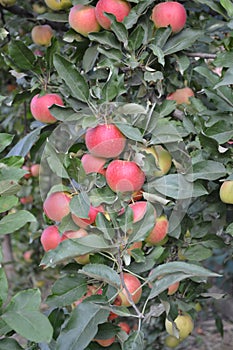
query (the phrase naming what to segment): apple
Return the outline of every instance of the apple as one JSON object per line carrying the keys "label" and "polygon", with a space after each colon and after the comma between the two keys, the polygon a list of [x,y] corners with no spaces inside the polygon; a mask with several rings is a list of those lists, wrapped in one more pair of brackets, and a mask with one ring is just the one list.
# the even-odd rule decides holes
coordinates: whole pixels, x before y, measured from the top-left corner
{"label": "apple", "polygon": [[[176,319],[174,321],[179,332],[179,340],[183,340],[188,337],[189,334],[193,331],[194,325],[193,321],[190,315],[188,314],[181,314],[183,315],[178,315]],[[173,331],[173,326],[172,322],[167,319],[166,319],[165,323],[165,327],[169,335],[170,335],[174,336]]]}
{"label": "apple", "polygon": [[147,207],[147,202],[145,201],[140,201],[133,203],[129,204],[129,207],[132,209],[133,213],[133,223],[135,223],[139,221],[145,216]]}
{"label": "apple", "polygon": [[122,0],[99,0],[96,5],[96,16],[99,23],[104,29],[109,29],[111,25],[111,20],[106,17],[105,12],[108,13],[115,15],[116,19],[118,22],[122,22],[127,15],[128,17],[129,11],[130,13],[131,8],[130,4],[126,1]]}
{"label": "apple", "polygon": [[[140,300],[142,293],[141,283],[137,277],[129,273],[123,273],[123,275],[124,283],[130,294],[134,303],[137,304]],[[131,303],[129,299],[128,300],[128,295],[124,286],[123,286],[117,297],[117,299],[119,302],[121,306],[125,306],[127,307],[131,306]]]}
{"label": "apple", "polygon": [[146,148],[145,151],[147,154],[151,154],[154,156],[155,160],[156,167],[153,173],[153,175],[159,177],[164,175],[167,174],[171,167],[172,163],[172,158],[169,152],[160,145],[156,145],[156,146]]}
{"label": "apple", "polygon": [[70,213],[70,210],[69,205],[71,198],[70,194],[63,192],[54,192],[49,195],[44,202],[43,207],[43,209],[47,217],[52,220],[60,222],[62,219]]}
{"label": "apple", "polygon": [[34,164],[30,166],[30,171],[32,176],[34,177],[38,177],[40,172],[40,165],[38,164]]}
{"label": "apple", "polygon": [[118,325],[122,330],[128,334],[129,334],[131,330],[129,325],[127,324],[129,323],[123,322],[119,322]]}
{"label": "apple", "polygon": [[170,335],[169,335],[165,338],[164,343],[167,347],[174,348],[176,347],[180,344],[180,340],[174,336]]}
{"label": "apple", "polygon": [[133,192],[137,191],[141,189],[144,183],[145,179],[145,174],[135,162],[131,161],[117,160],[113,160],[108,166],[106,172],[106,180],[109,187],[115,192]]}
{"label": "apple", "polygon": [[82,228],[85,228],[89,225],[93,224],[95,221],[96,217],[99,212],[104,212],[104,210],[102,206],[94,207],[91,204],[90,207],[88,214],[88,218],[81,218],[72,213],[71,215],[73,220],[75,224]]}
{"label": "apple", "polygon": [[58,228],[56,225],[51,225],[53,226],[49,226],[42,232],[40,240],[44,250],[47,252],[48,251],[57,248],[61,241],[61,237],[59,233]]}
{"label": "apple", "polygon": [[60,106],[64,106],[64,104],[61,98],[58,94],[53,93],[49,93],[41,96],[38,94],[33,97],[30,104],[30,109],[32,114],[35,119],[42,122],[43,123],[54,123],[57,121],[55,117],[53,117],[48,108],[55,104]]}
{"label": "apple", "polygon": [[135,249],[141,249],[142,247],[142,242],[140,241],[136,242],[135,242],[131,244],[127,250],[127,252],[130,256],[132,255],[131,251]]}
{"label": "apple", "polygon": [[29,204],[33,203],[33,199],[34,199],[32,195],[27,195],[29,196],[22,197],[20,198],[20,202],[23,204]]}
{"label": "apple", "polygon": [[51,40],[53,36],[53,31],[50,25],[44,24],[46,25],[38,25],[33,27],[31,33],[32,40],[35,44],[43,46],[48,46],[51,44]]}
{"label": "apple", "polygon": [[170,285],[168,289],[168,293],[166,294],[170,295],[173,295],[178,289],[180,284],[179,280],[178,282],[176,282]]}
{"label": "apple", "polygon": [[57,11],[61,10],[66,9],[72,6],[72,4],[70,0],[45,0],[46,5],[51,9],[55,11]]}
{"label": "apple", "polygon": [[166,217],[164,215],[157,218],[156,219],[155,226],[146,238],[145,241],[151,245],[153,245],[152,246],[162,242],[166,236],[168,232],[168,229],[169,223]]}
{"label": "apple", "polygon": [[166,27],[170,25],[173,33],[176,33],[182,30],[185,25],[187,14],[186,16],[186,11],[183,5],[178,2],[174,1],[169,1],[167,2],[162,2],[154,6],[151,18],[156,28]]}
{"label": "apple", "polygon": [[101,124],[93,128],[88,129],[85,136],[85,140],[86,146],[90,153],[97,157],[110,158],[114,158],[118,156],[124,150],[126,142],[126,138],[114,124]]}
{"label": "apple", "polygon": [[33,11],[37,13],[37,14],[41,14],[45,13],[47,9],[46,8],[45,6],[37,3],[34,3],[33,5],[32,3],[32,7]]}
{"label": "apple", "polygon": [[100,31],[101,28],[96,18],[95,7],[90,5],[82,5],[78,4],[80,5],[73,6],[70,11],[69,15],[69,19],[68,19],[70,27],[74,29],[77,32],[81,34],[86,37],[87,37],[89,33],[96,32]]}
{"label": "apple", "polygon": [[[68,239],[72,239],[84,237],[88,235],[88,232],[85,230],[81,228],[82,229],[80,229],[76,231],[69,230],[71,231],[65,231],[62,236],[61,239],[61,241]],[[75,261],[82,265],[85,265],[89,263],[90,261],[90,254],[83,254],[85,255],[76,256],[78,257],[74,258]]]}
{"label": "apple", "polygon": [[32,258],[31,257],[33,253],[33,250],[28,250],[23,253],[23,257],[26,262],[32,262]]}
{"label": "apple", "polygon": [[6,7],[13,6],[16,2],[16,0],[0,0],[0,5],[4,6],[2,7]]}
{"label": "apple", "polygon": [[81,162],[83,167],[86,174],[95,173],[99,173],[103,175],[105,175],[106,169],[105,171],[104,166],[107,160],[104,158],[97,157],[91,154],[84,154],[81,159]]}
{"label": "apple", "polygon": [[220,198],[223,203],[229,204],[233,204],[233,180],[228,180],[224,182],[223,182],[220,188],[220,193],[219,191]]}
{"label": "apple", "polygon": [[103,347],[108,347],[113,344],[115,340],[115,335],[114,337],[107,339],[96,339],[96,338],[92,340],[96,342]]}
{"label": "apple", "polygon": [[23,165],[22,168],[24,170],[28,172],[23,176],[25,179],[28,179],[32,176],[30,171],[30,167],[25,165]]}
{"label": "apple", "polygon": [[177,104],[181,104],[185,103],[186,104],[190,104],[190,97],[193,97],[194,95],[194,93],[192,89],[188,87],[183,87],[185,88],[178,89],[175,91],[169,94],[166,98],[168,100],[172,100],[176,101]]}
{"label": "apple", "polygon": [[87,291],[86,294],[72,304],[76,307],[80,304],[81,304],[83,300],[90,296],[95,295],[102,295],[103,291],[99,286],[92,285],[88,285],[87,287]]}

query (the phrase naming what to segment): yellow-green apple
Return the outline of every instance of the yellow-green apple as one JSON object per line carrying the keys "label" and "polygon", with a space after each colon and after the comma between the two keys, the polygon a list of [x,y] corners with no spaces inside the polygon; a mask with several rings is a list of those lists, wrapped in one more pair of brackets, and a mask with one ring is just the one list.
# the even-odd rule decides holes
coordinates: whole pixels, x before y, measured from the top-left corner
{"label": "yellow-green apple", "polygon": [[[88,232],[85,230],[81,228],[80,229],[75,231],[69,230],[71,231],[65,231],[62,236],[61,239],[61,241],[68,239],[74,239],[84,237],[88,235]],[[90,254],[86,254],[75,257],[74,260],[76,261],[80,264],[85,265],[89,263],[90,261]]]}
{"label": "yellow-green apple", "polygon": [[70,27],[74,29],[77,32],[81,34],[86,37],[87,37],[89,33],[96,32],[100,31],[101,28],[96,18],[95,7],[90,5],[83,5],[79,4],[74,6],[73,6],[70,11],[68,20],[69,22]]}
{"label": "yellow-green apple", "polygon": [[171,26],[173,34],[174,33],[176,33],[180,31],[184,28],[186,21],[186,11],[183,5],[178,2],[174,1],[170,1],[166,2],[162,2],[154,6],[151,18],[156,28]]}
{"label": "yellow-green apple", "polygon": [[110,19],[106,17],[105,12],[108,13],[113,14],[118,22],[122,22],[126,16],[128,16],[129,13],[131,9],[131,5],[126,1],[122,0],[99,0],[96,5],[96,16],[99,23],[104,29],[109,29],[111,25],[111,21]]}
{"label": "yellow-green apple", "polygon": [[228,180],[224,182],[223,182],[220,188],[220,193],[219,191],[221,201],[227,204],[233,204],[233,180]]}
{"label": "yellow-green apple", "polygon": [[70,0],[45,0],[46,5],[51,9],[55,11],[59,11],[65,9],[66,9],[72,6],[72,4]]}
{"label": "yellow-green apple", "polygon": [[46,7],[43,5],[39,3],[33,3],[32,6],[33,11],[37,13],[38,14],[42,14],[46,12]]}
{"label": "yellow-green apple", "polygon": [[30,171],[32,176],[34,177],[38,177],[40,172],[40,165],[38,164],[34,164],[30,166]]}
{"label": "yellow-green apple", "polygon": [[34,199],[32,195],[27,195],[29,196],[22,197],[20,198],[20,202],[23,204],[29,204],[33,203],[33,199]]}
{"label": "yellow-green apple", "polygon": [[53,36],[53,31],[50,25],[44,24],[46,25],[37,25],[32,28],[31,34],[32,40],[35,44],[43,46],[48,46],[51,44],[51,40]]}
{"label": "yellow-green apple", "polygon": [[43,204],[43,209],[47,217],[52,220],[60,222],[63,218],[69,214],[70,212],[69,204],[71,199],[71,195],[67,193],[58,191],[58,192],[51,193],[46,199]]}
{"label": "yellow-green apple", "polygon": [[118,160],[113,160],[108,166],[106,172],[106,180],[109,187],[115,192],[133,192],[137,191],[141,189],[145,181],[145,174],[136,163],[132,161]]}
{"label": "yellow-green apple", "polygon": [[[179,339],[182,340],[183,340],[188,337],[189,334],[193,331],[194,325],[193,321],[190,315],[186,313],[187,314],[178,315],[176,319],[174,321],[179,332]],[[170,335],[174,336],[175,335],[173,331],[173,326],[172,322],[167,319],[166,318],[165,325],[166,330]]]}
{"label": "yellow-green apple", "polygon": [[151,245],[153,245],[152,246],[162,242],[166,236],[168,232],[168,229],[169,223],[166,216],[165,215],[159,216],[161,217],[156,218],[155,226],[146,238],[145,241]]}
{"label": "yellow-green apple", "polygon": [[51,225],[53,226],[48,226],[48,227],[44,229],[41,235],[40,240],[44,250],[47,252],[48,251],[57,248],[61,241],[61,237],[57,226],[55,225]]}
{"label": "yellow-green apple", "polygon": [[[129,273],[123,273],[123,278],[125,287],[123,286],[117,297],[117,299],[122,306],[127,306],[125,307],[131,306],[131,302],[129,299],[128,294],[129,293],[131,296],[132,300],[136,305],[140,300],[142,293],[141,283],[139,279],[135,276]],[[128,293],[127,293],[126,289],[127,287],[128,292]]]}
{"label": "yellow-green apple", "polygon": [[88,218],[83,218],[79,217],[76,215],[72,213],[72,218],[75,224],[79,226],[81,228],[85,228],[89,225],[93,224],[95,221],[97,214],[101,212],[103,213],[104,212],[104,208],[100,205],[100,206],[95,207],[91,205],[90,204],[90,208],[88,214]]}
{"label": "yellow-green apple", "polygon": [[16,2],[16,0],[0,0],[0,5],[4,6],[2,7],[6,7],[13,6]]}
{"label": "yellow-green apple", "polygon": [[178,89],[175,91],[169,94],[166,98],[168,100],[172,100],[176,101],[177,104],[181,104],[185,103],[186,104],[190,104],[190,97],[194,97],[194,93],[192,89],[188,87],[183,87],[185,88]]}
{"label": "yellow-green apple", "polygon": [[128,323],[124,322],[119,322],[118,325],[122,330],[128,334],[130,333],[131,329]]}
{"label": "yellow-green apple", "polygon": [[167,347],[174,348],[176,347],[180,344],[180,340],[174,336],[170,335],[169,335],[165,338],[164,343]]}
{"label": "yellow-green apple", "polygon": [[30,109],[32,114],[35,119],[42,122],[43,123],[54,123],[57,121],[55,117],[50,113],[49,108],[53,105],[55,104],[60,106],[64,106],[63,100],[61,98],[58,94],[53,93],[49,93],[41,96],[38,94],[33,97],[30,104]]}
{"label": "yellow-green apple", "polygon": [[171,167],[172,162],[172,158],[169,152],[160,145],[156,145],[156,146],[149,147],[145,149],[145,151],[147,154],[151,154],[153,155],[155,159],[155,163],[156,167],[154,171],[153,170],[153,175],[159,177],[164,175],[167,174]]}
{"label": "yellow-green apple", "polygon": [[115,158],[124,150],[126,142],[126,138],[114,124],[101,124],[93,128],[88,129],[85,135],[85,140],[86,146],[90,153],[97,157],[110,158]]}
{"label": "yellow-green apple", "polygon": [[95,173],[101,173],[99,174],[105,175],[106,169],[105,171],[104,166],[107,160],[104,158],[97,157],[91,154],[87,153],[82,156],[81,161],[83,167],[86,174]]}

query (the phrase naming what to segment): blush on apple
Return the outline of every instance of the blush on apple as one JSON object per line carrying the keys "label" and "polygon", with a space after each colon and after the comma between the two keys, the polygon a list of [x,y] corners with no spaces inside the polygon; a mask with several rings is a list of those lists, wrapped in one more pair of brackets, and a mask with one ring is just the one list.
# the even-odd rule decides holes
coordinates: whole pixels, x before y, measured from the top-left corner
{"label": "blush on apple", "polygon": [[110,29],[111,23],[110,19],[106,17],[105,12],[108,13],[115,15],[116,19],[118,22],[122,22],[127,15],[128,17],[129,11],[130,13],[131,8],[130,4],[126,1],[122,0],[99,0],[96,5],[96,16],[99,23],[104,29]]}
{"label": "blush on apple", "polygon": [[54,93],[50,93],[52,94],[46,94],[42,96],[38,94],[33,97],[30,104],[30,109],[32,114],[35,119],[42,122],[43,123],[54,123],[57,121],[55,117],[53,117],[48,108],[55,104],[60,106],[64,106],[64,104],[60,96]]}
{"label": "blush on apple", "polygon": [[[124,283],[128,291],[131,296],[133,302],[136,304],[139,302],[142,294],[141,282],[140,281],[137,277],[129,273],[123,273],[123,275]],[[122,290],[118,293],[117,300],[119,301],[120,305],[128,307],[131,306],[131,302],[129,299],[128,294],[124,286],[122,286]]]}
{"label": "blush on apple", "polygon": [[59,222],[66,216],[70,213],[69,203],[70,203],[71,198],[70,194],[63,192],[55,192],[51,194],[50,194],[44,202],[43,207],[45,213],[48,218],[54,221],[58,221]]}
{"label": "blush on apple", "polygon": [[181,104],[185,103],[186,104],[190,104],[190,97],[193,97],[194,95],[194,93],[192,89],[188,87],[183,87],[185,88],[178,89],[175,91],[169,94],[166,98],[168,100],[172,100],[176,101],[177,104]]}
{"label": "blush on apple", "polygon": [[151,18],[156,28],[166,27],[170,25],[173,33],[176,33],[180,31],[184,28],[186,21],[186,11],[183,5],[178,2],[174,1],[168,1],[166,2],[162,2],[156,5],[153,9]]}
{"label": "blush on apple", "polygon": [[69,15],[69,19],[68,20],[71,27],[72,28],[77,32],[81,34],[86,37],[87,37],[89,33],[96,32],[100,31],[100,26],[96,18],[95,7],[90,5],[84,5],[78,4],[71,8]]}
{"label": "blush on apple", "polygon": [[155,225],[154,227],[145,240],[146,243],[148,243],[153,246],[162,242],[166,236],[168,232],[168,229],[169,223],[165,215],[161,216],[156,219]]}
{"label": "blush on apple", "polygon": [[40,165],[38,164],[34,164],[30,166],[30,171],[32,176],[34,177],[38,177],[40,172]]}
{"label": "blush on apple", "polygon": [[61,241],[61,237],[59,233],[58,228],[56,225],[51,225],[53,226],[49,226],[42,232],[40,240],[44,250],[47,252],[48,251],[57,248],[57,247]]}
{"label": "blush on apple", "polygon": [[82,228],[86,228],[89,225],[93,224],[95,221],[96,217],[99,212],[104,212],[104,208],[101,206],[95,207],[91,205],[90,204],[90,208],[88,214],[88,218],[81,218],[76,215],[72,213],[71,215],[73,220],[75,224]]}
{"label": "blush on apple", "polygon": [[86,174],[95,173],[99,173],[103,175],[105,175],[106,169],[105,171],[104,166],[107,160],[104,158],[97,157],[91,154],[84,154],[81,159],[81,162],[83,167]]}
{"label": "blush on apple", "polygon": [[38,25],[33,27],[31,33],[32,40],[35,44],[43,46],[48,46],[51,44],[51,40],[53,36],[53,31],[50,25],[44,24],[46,25]]}

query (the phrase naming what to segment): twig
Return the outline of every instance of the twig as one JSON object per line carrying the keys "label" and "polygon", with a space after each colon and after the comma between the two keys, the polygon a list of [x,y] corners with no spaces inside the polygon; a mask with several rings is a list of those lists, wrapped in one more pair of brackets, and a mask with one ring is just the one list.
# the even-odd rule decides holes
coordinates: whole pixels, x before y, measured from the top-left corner
{"label": "twig", "polygon": [[193,53],[189,52],[184,52],[186,56],[191,57],[205,58],[208,59],[215,59],[217,56],[217,54],[206,53],[198,52],[194,53],[196,52]]}

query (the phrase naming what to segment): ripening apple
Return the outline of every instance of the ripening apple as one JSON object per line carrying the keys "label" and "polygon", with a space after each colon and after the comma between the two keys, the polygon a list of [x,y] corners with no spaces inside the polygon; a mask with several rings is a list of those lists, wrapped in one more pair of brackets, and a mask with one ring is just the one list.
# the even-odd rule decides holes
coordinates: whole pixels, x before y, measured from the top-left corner
{"label": "ripening apple", "polygon": [[166,236],[168,232],[168,229],[169,223],[166,217],[166,216],[163,215],[157,218],[156,219],[155,226],[146,238],[145,241],[151,245],[153,246],[154,245],[161,243]]}
{"label": "ripening apple", "polygon": [[132,250],[137,249],[141,249],[142,247],[142,242],[140,241],[138,241],[133,243],[127,248],[127,252],[131,257],[132,253]]}
{"label": "ripening apple", "polygon": [[152,11],[152,15],[151,18],[156,28],[166,27],[170,25],[173,33],[176,33],[180,31],[184,28],[186,21],[186,11],[183,5],[178,2],[174,1],[169,1],[167,2],[162,2],[156,5],[155,6]]}
{"label": "ripening apple", "polygon": [[156,146],[146,148],[145,151],[146,153],[151,154],[153,155],[155,159],[155,163],[156,167],[154,171],[153,170],[153,175],[159,177],[164,175],[167,174],[171,167],[172,163],[172,158],[169,152],[160,145],[154,145]]}
{"label": "ripening apple", "polygon": [[69,19],[68,19],[70,27],[74,29],[77,32],[81,34],[86,37],[87,37],[89,33],[95,32],[99,32],[101,28],[96,18],[95,7],[90,5],[84,5],[78,4],[80,5],[73,6],[70,11],[69,15]]}
{"label": "ripening apple", "polygon": [[38,14],[42,14],[46,12],[46,10],[47,10],[45,6],[38,3],[33,3],[32,6],[33,11],[37,13]]}
{"label": "ripening apple", "polygon": [[[129,292],[134,303],[137,304],[140,300],[142,293],[141,283],[139,279],[135,276],[129,273],[123,273],[123,275],[124,283]],[[119,293],[117,297],[117,299],[119,302],[121,306],[125,306],[127,307],[131,306],[131,303],[129,299],[128,300],[128,295],[126,290],[123,286],[122,289]]]}
{"label": "ripening apple", "polygon": [[20,198],[20,202],[23,204],[29,204],[33,203],[33,199],[34,199],[32,195],[27,195],[29,196],[22,197]]}
{"label": "ripening apple", "polygon": [[180,340],[174,336],[170,335],[169,335],[165,338],[164,343],[167,347],[174,348],[176,347],[180,344]]}
{"label": "ripening apple", "polygon": [[30,166],[30,171],[32,176],[34,177],[38,177],[40,172],[40,165],[38,164],[34,164]]}
{"label": "ripening apple", "polygon": [[93,224],[95,221],[96,217],[99,212],[104,212],[104,210],[102,206],[95,207],[91,205],[90,204],[90,208],[88,214],[88,218],[83,218],[79,217],[76,215],[72,213],[71,215],[74,222],[77,225],[81,228],[85,228],[89,225]]}
{"label": "ripening apple", "polygon": [[108,158],[114,158],[118,156],[124,150],[126,142],[126,138],[114,124],[102,124],[92,128],[88,129],[85,136],[85,140],[86,146],[90,153],[97,157]]}
{"label": "ripening apple", "polygon": [[220,188],[220,193],[219,191],[220,198],[223,203],[229,204],[233,204],[233,180],[228,180],[224,182],[223,182]]}
{"label": "ripening apple", "polygon": [[40,240],[44,250],[47,252],[48,251],[57,248],[61,241],[61,237],[59,233],[58,227],[55,225],[51,225],[53,226],[48,226],[47,228],[43,230]]}
{"label": "ripening apple", "polygon": [[186,104],[191,104],[190,97],[194,97],[194,93],[192,89],[188,87],[183,87],[185,88],[178,89],[175,91],[169,94],[166,98],[168,100],[172,100],[176,101],[177,104],[181,104],[185,103]]}
{"label": "ripening apple", "polygon": [[53,93],[49,93],[41,96],[38,94],[33,97],[30,104],[30,109],[32,114],[35,119],[42,122],[43,123],[54,123],[57,121],[55,117],[50,113],[49,108],[50,107],[55,104],[60,106],[64,106],[64,104],[61,98],[58,94]]}
{"label": "ripening apple", "polygon": [[168,293],[166,294],[170,295],[173,295],[178,289],[180,284],[179,280],[178,282],[176,282],[172,284],[168,287]]}
{"label": "ripening apple", "polygon": [[[194,325],[193,321],[190,315],[188,314],[181,314],[183,315],[178,315],[176,319],[174,321],[179,332],[179,340],[183,340],[188,337],[191,332],[193,331]],[[169,334],[173,336],[174,336],[173,331],[173,326],[172,322],[167,319],[166,319],[165,323],[165,327],[168,333]]]}
{"label": "ripening apple", "polygon": [[107,339],[97,339],[95,338],[92,340],[96,342],[103,347],[108,347],[113,344],[115,340],[115,336]]}
{"label": "ripening apple", "polygon": [[51,9],[55,11],[59,11],[65,9],[66,9],[72,6],[72,4],[70,0],[45,0],[46,5]]}
{"label": "ripening apple", "polygon": [[31,33],[32,41],[37,45],[45,46],[49,46],[51,44],[51,40],[53,36],[53,31],[50,25],[44,24],[46,25],[38,25],[33,27]]}
{"label": "ripening apple", "polygon": [[129,204],[129,207],[132,209],[133,213],[133,223],[135,223],[139,221],[145,216],[147,207],[147,201],[140,201],[133,203]]}
{"label": "ripening apple", "polygon": [[119,322],[118,325],[122,330],[128,334],[130,333],[131,329],[128,323],[124,322]]}
{"label": "ripening apple", "polygon": [[104,166],[107,160],[104,158],[97,157],[91,154],[87,154],[89,153],[82,155],[81,162],[83,167],[86,174],[95,173],[99,173],[103,175],[105,175],[106,169],[105,171]]}
{"label": "ripening apple", "polygon": [[26,262],[32,262],[32,257],[31,259],[33,252],[33,250],[28,250],[23,253],[23,257]]}
{"label": "ripening apple", "polygon": [[4,6],[2,7],[6,7],[13,6],[16,2],[16,0],[0,0],[0,5]]}
{"label": "ripening apple", "polygon": [[99,0],[96,5],[96,16],[99,23],[104,29],[110,29],[111,24],[111,20],[105,16],[105,12],[108,13],[113,14],[118,22],[122,22],[127,15],[128,17],[129,11],[130,13],[131,8],[130,4],[126,1],[122,0]]}
{"label": "ripening apple", "polygon": [[103,291],[99,286],[93,285],[89,285],[87,286],[87,290],[86,294],[72,304],[76,307],[80,304],[82,303],[82,301],[90,296],[95,295],[102,295]]}
{"label": "ripening apple", "polygon": [[60,222],[62,219],[70,213],[69,203],[70,203],[71,198],[70,194],[63,192],[59,191],[57,192],[51,193],[45,200],[43,205],[43,209],[47,217],[52,220]]}
{"label": "ripening apple", "polygon": [[[62,236],[61,239],[61,241],[68,239],[74,239],[84,237],[88,235],[88,232],[85,230],[81,228],[80,229],[75,231],[69,230],[71,231],[65,231]],[[90,254],[85,254],[78,256],[73,259],[79,263],[79,264],[84,265],[88,264],[90,261]]]}
{"label": "ripening apple", "polygon": [[23,176],[25,179],[29,179],[32,175],[30,171],[30,167],[26,165],[24,165],[23,164],[22,169],[28,172]]}
{"label": "ripening apple", "polygon": [[137,191],[141,189],[145,181],[145,174],[136,163],[132,161],[118,160],[113,160],[108,166],[106,172],[106,180],[109,187],[115,192],[133,192]]}

